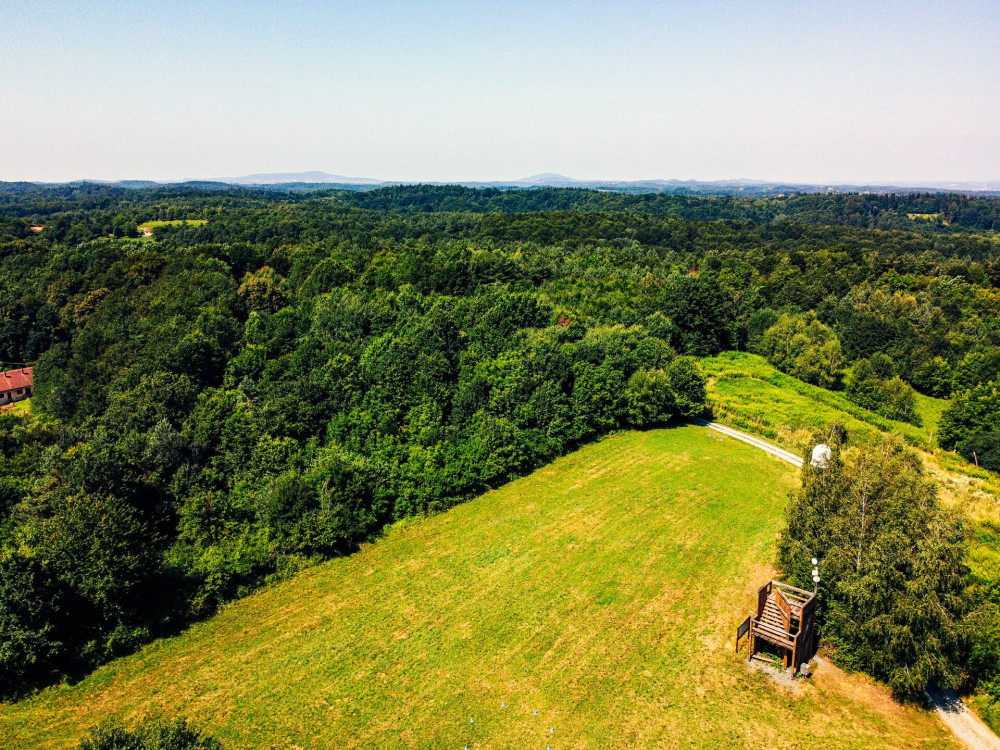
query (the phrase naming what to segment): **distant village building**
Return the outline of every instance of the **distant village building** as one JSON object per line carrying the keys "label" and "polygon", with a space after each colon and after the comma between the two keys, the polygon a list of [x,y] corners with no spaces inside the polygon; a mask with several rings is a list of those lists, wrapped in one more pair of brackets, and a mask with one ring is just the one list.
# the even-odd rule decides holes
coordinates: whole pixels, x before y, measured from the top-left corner
{"label": "distant village building", "polygon": [[141,227],[141,232],[143,237],[152,237],[152,227],[148,226]]}
{"label": "distant village building", "polygon": [[35,233],[38,233],[44,230],[44,225],[36,225],[34,224],[30,226],[30,230]]}
{"label": "distant village building", "polygon": [[32,367],[8,371],[0,373],[0,406],[30,398],[32,394]]}

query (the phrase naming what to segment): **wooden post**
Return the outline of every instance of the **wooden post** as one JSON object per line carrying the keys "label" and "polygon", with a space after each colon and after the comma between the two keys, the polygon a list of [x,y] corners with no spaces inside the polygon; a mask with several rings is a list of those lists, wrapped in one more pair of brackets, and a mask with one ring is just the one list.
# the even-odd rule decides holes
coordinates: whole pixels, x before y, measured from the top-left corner
{"label": "wooden post", "polygon": [[762,614],[766,605],[767,597],[771,590],[771,583],[768,582],[758,590],[757,608],[755,616],[759,618]]}

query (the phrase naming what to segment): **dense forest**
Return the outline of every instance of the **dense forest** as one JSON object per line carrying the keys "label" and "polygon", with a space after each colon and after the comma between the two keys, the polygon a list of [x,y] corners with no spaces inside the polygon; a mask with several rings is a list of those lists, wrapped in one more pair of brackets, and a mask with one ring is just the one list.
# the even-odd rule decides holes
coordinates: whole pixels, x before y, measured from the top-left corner
{"label": "dense forest", "polygon": [[[657,425],[704,411],[705,383],[696,358],[735,348],[760,353],[785,372],[847,396],[881,415],[915,422],[914,392],[952,399],[941,425],[942,444],[995,471],[1000,466],[1000,201],[945,195],[799,195],[781,199],[639,195],[556,189],[512,191],[416,186],[367,191],[288,192],[230,189],[9,185],[0,189],[0,360],[34,364],[33,417],[0,414],[0,695],[10,696],[91,667],[210,612],[221,603],[323,557],[346,554],[396,520],[446,509],[615,429]],[[928,678],[987,679],[997,671],[995,644],[975,649],[955,634],[946,656],[956,669],[928,670]],[[151,238],[137,236],[147,222],[157,222]],[[979,595],[1000,604],[1000,587]]]}

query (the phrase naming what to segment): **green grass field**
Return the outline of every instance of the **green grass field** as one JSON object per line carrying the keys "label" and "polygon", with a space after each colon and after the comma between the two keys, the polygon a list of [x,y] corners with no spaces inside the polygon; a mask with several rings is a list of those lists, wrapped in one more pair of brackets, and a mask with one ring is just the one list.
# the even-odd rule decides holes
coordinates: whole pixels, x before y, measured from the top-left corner
{"label": "green grass field", "polygon": [[[931,221],[936,221],[943,215],[939,212],[937,213],[907,213],[908,218],[912,220]],[[948,222],[943,222],[947,225]]]}
{"label": "green grass field", "polygon": [[5,410],[9,413],[15,413],[27,415],[31,414],[31,399],[29,398],[11,404],[9,409]]}
{"label": "green grass field", "polygon": [[52,688],[18,704],[0,705],[0,736],[6,749],[71,747],[87,726],[111,714],[129,719],[180,712],[208,727],[230,748],[547,748],[698,747],[809,748],[943,748],[956,746],[932,714],[893,703],[883,689],[824,664],[811,680],[780,688],[733,653],[733,630],[752,605],[755,587],[774,574],[768,567],[787,494],[797,481],[795,469],[738,441],[713,439],[704,428],[688,427],[610,436],[502,488],[437,516],[399,525],[353,556],[325,563],[236,603],[202,624],[98,670],[77,685]]}
{"label": "green grass field", "polygon": [[709,398],[717,418],[728,424],[755,432],[795,450],[805,449],[812,431],[838,419],[844,422],[853,440],[861,442],[875,438],[882,432],[895,432],[916,447],[936,447],[936,424],[947,401],[917,394],[917,411],[921,419],[921,427],[881,417],[853,403],[842,393],[813,386],[778,371],[762,357],[740,352],[726,352],[714,357],[703,359],[700,366],[710,379]]}
{"label": "green grass field", "polygon": [[921,420],[921,427],[881,417],[849,401],[844,394],[812,386],[778,371],[759,356],[736,352],[728,352],[701,361],[701,367],[709,377],[708,400],[718,421],[764,437],[790,450],[801,453],[812,444],[814,432],[837,419],[847,427],[850,443],[867,444],[887,433],[899,434],[908,443],[922,451],[925,467],[940,484],[946,500],[964,506],[974,520],[1000,524],[1000,483],[996,475],[971,465],[955,453],[944,450],[937,443],[937,426],[947,401],[917,394],[916,407]]}
{"label": "green grass field", "polygon": [[145,226],[153,229],[164,226],[177,226],[186,224],[193,226],[200,226],[207,223],[207,219],[181,219],[179,220],[159,220],[144,222],[138,225],[137,229],[141,231]]}
{"label": "green grass field", "polygon": [[[728,351],[716,357],[703,359],[700,365],[709,377],[708,395],[715,417],[721,422],[761,436],[799,453],[811,445],[813,432],[836,420],[844,422],[852,443],[866,444],[888,432],[899,434],[911,445],[920,449],[926,470],[938,483],[945,501],[961,508],[975,521],[1000,532],[1000,483],[996,475],[971,465],[959,456],[938,446],[936,438],[937,425],[947,401],[917,394],[917,410],[922,422],[921,427],[883,418],[852,403],[842,394],[807,384],[778,371],[759,356]],[[1000,579],[1000,546],[995,551],[997,576]],[[996,534],[986,534],[978,538],[996,538]]]}

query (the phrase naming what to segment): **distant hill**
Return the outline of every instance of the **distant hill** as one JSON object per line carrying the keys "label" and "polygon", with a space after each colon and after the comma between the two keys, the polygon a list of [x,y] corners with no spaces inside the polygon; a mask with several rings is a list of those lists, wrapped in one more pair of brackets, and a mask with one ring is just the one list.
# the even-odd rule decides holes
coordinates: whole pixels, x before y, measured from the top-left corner
{"label": "distant hill", "polygon": [[896,184],[802,183],[757,180],[744,178],[708,181],[668,179],[634,180],[583,180],[556,173],[547,172],[512,180],[472,181],[381,181],[376,179],[335,175],[319,171],[295,173],[262,173],[233,178],[224,178],[216,181],[237,185],[339,185],[373,187],[420,184],[437,185],[455,184],[467,187],[486,188],[520,188],[525,189],[551,187],[590,189],[637,193],[687,193],[703,195],[771,195],[826,192],[835,193],[873,192],[878,193],[947,192],[1000,194],[1000,181],[988,182],[909,182]]}
{"label": "distant hill", "polygon": [[367,178],[348,177],[341,175],[335,175],[320,171],[308,171],[293,173],[257,173],[240,177],[222,178],[214,181],[238,185],[259,185],[289,183],[304,183],[323,184],[328,183],[358,185],[375,185],[384,184],[383,181]]}
{"label": "distant hill", "polygon": [[905,188],[920,188],[924,187],[939,190],[951,192],[1000,192],[1000,181],[968,181],[960,182],[939,182],[917,183],[904,182],[899,184],[898,187]]}
{"label": "distant hill", "polygon": [[657,193],[698,196],[725,196],[780,197],[794,194],[817,193],[842,194],[855,193],[894,194],[929,193],[936,194],[956,193],[986,197],[1000,197],[1000,181],[938,181],[873,184],[855,183],[802,183],[758,180],[743,178],[707,181],[670,179],[628,180],[583,180],[556,173],[547,172],[511,180],[473,181],[425,181],[381,180],[365,177],[353,177],[317,171],[286,173],[257,173],[236,177],[213,178],[157,182],[148,180],[123,180],[115,182],[99,180],[81,180],[65,183],[0,183],[3,187],[51,184],[82,185],[91,184],[108,185],[129,189],[151,188],[161,185],[180,185],[205,189],[222,189],[226,186],[255,187],[294,192],[338,188],[364,191],[383,187],[421,185],[455,185],[472,188],[520,189],[569,188],[636,194],[653,194]]}

